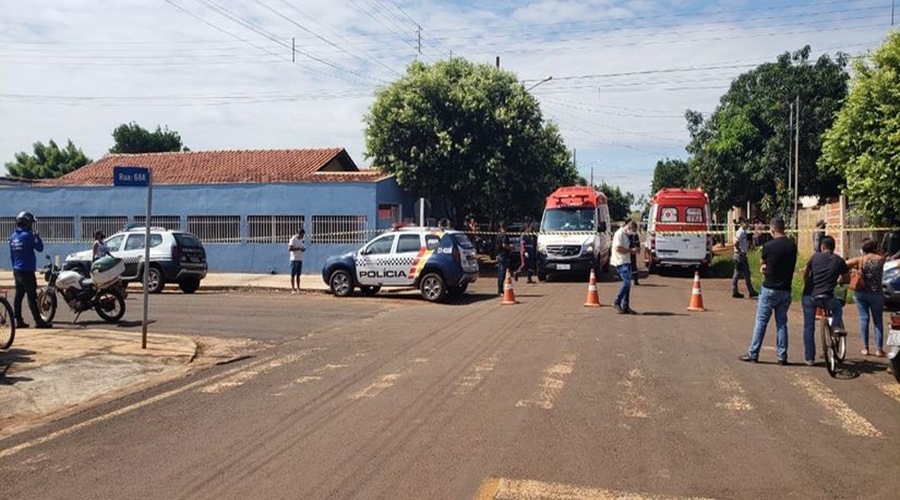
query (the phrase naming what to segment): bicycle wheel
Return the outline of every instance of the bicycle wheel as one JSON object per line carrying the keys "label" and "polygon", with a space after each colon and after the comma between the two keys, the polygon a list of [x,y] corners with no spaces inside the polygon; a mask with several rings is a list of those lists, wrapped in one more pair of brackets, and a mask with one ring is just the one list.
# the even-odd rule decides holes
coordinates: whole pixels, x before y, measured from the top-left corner
{"label": "bicycle wheel", "polygon": [[15,335],[15,322],[12,308],[6,299],[0,297],[0,349],[6,350],[12,345]]}
{"label": "bicycle wheel", "polygon": [[846,353],[846,334],[833,333],[835,354],[839,362],[842,363],[844,362]]}
{"label": "bicycle wheel", "polygon": [[823,319],[820,323],[820,337],[822,344],[825,361],[825,365],[828,372],[831,377],[835,377],[837,373],[837,367],[838,361],[836,357],[835,348],[832,341],[833,333],[830,325],[828,324],[827,319]]}

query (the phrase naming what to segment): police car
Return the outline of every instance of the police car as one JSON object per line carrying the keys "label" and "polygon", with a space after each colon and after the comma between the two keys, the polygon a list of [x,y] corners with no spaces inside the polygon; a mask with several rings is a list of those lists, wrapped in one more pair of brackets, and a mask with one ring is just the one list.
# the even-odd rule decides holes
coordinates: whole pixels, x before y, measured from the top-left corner
{"label": "police car", "polygon": [[349,295],[358,287],[364,295],[374,295],[384,286],[417,287],[427,301],[439,301],[448,296],[461,296],[469,284],[477,280],[479,270],[476,250],[465,234],[459,231],[436,228],[408,227],[379,235],[357,251],[327,258],[321,275],[334,294],[341,297]]}

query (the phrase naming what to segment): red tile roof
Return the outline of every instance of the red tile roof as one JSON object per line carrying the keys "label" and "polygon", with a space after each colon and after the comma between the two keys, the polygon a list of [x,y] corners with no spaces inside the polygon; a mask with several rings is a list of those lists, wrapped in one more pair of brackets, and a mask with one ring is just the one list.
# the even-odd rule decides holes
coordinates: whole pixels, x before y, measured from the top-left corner
{"label": "red tile roof", "polygon": [[136,154],[111,154],[59,178],[45,181],[41,185],[52,186],[95,186],[112,185],[113,166],[142,166],[151,168],[154,185],[254,184],[324,182],[373,182],[386,177],[383,173],[373,170],[360,171],[343,148],[322,149],[211,151],[179,152]]}

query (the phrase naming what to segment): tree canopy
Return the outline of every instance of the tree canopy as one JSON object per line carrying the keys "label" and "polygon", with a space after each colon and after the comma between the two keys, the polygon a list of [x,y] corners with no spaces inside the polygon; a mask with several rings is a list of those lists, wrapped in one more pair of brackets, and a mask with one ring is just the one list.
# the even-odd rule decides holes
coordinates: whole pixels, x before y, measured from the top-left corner
{"label": "tree canopy", "polygon": [[462,215],[471,212],[509,219],[540,215],[544,198],[558,186],[577,183],[578,175],[555,124],[545,122],[536,99],[528,93],[513,73],[457,58],[428,65],[418,61],[410,64],[404,77],[377,92],[375,101],[366,116],[366,156],[376,168],[395,175],[399,185],[444,205],[445,210],[458,222]]}
{"label": "tree canopy", "polygon": [[606,195],[608,206],[610,213],[611,220],[616,221],[622,221],[630,217],[632,213],[631,207],[635,200],[635,195],[630,192],[623,192],[619,186],[613,186],[602,181],[596,188]]}
{"label": "tree canopy", "polygon": [[750,202],[760,202],[765,195],[775,196],[779,182],[786,185],[794,132],[790,126],[790,107],[798,96],[800,104],[799,121],[799,177],[800,195],[827,196],[837,194],[841,180],[835,172],[820,172],[815,166],[821,153],[823,133],[830,127],[847,93],[847,57],[840,53],[834,58],[824,54],[814,62],[809,61],[810,46],[793,53],[782,53],[774,63],[765,63],[735,79],[713,113],[706,119],[698,112],[688,111],[686,115],[691,141],[686,150],[692,155],[689,161],[692,184],[702,187],[708,192],[714,210],[720,214],[729,207]]}
{"label": "tree canopy", "polygon": [[819,163],[823,170],[838,173],[846,180],[845,194],[858,203],[859,210],[868,217],[871,223],[894,225],[900,222],[900,147],[900,33],[894,31],[877,51],[872,54],[870,62],[860,60],[854,61],[854,76],[848,97],[833,126],[825,135],[823,153]]}
{"label": "tree canopy", "polygon": [[111,153],[145,153],[186,151],[189,149],[184,147],[180,136],[177,132],[158,126],[153,133],[133,122],[126,124],[120,124],[112,133],[115,143],[109,151]]}
{"label": "tree canopy", "polygon": [[689,187],[688,179],[689,173],[688,164],[684,161],[676,159],[674,160],[668,158],[658,161],[654,169],[650,192],[653,194],[664,188],[682,188]]}
{"label": "tree canopy", "polygon": [[9,162],[5,164],[10,176],[28,179],[42,179],[59,177],[75,170],[91,162],[89,158],[69,140],[65,148],[62,149],[51,139],[47,145],[39,141],[33,144],[33,155],[26,152],[15,153],[15,162]]}

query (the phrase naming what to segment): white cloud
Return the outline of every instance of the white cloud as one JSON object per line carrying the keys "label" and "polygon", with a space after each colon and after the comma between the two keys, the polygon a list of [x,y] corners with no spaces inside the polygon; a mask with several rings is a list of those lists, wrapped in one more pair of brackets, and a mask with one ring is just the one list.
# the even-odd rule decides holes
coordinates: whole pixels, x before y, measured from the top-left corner
{"label": "white cloud", "polygon": [[[440,0],[402,1],[374,0],[277,0],[209,2],[265,32],[273,40],[236,23],[198,0],[99,2],[87,0],[37,0],[0,9],[0,153],[0,164],[39,140],[73,141],[91,157],[98,158],[112,145],[111,132],[120,123],[134,121],[149,129],[161,124],[179,132],[191,149],[233,149],[344,146],[359,165],[365,165],[362,118],[377,87],[398,77],[418,52],[421,25],[423,61],[455,55],[490,64],[499,55],[503,67],[534,83],[550,73],[555,78],[531,91],[541,102],[546,116],[559,124],[569,147],[577,149],[580,166],[594,165],[596,176],[634,192],[647,193],[655,161],[666,156],[683,158],[687,136],[682,115],[687,108],[710,112],[733,78],[759,63],[810,43],[815,53],[843,50],[854,54],[878,46],[890,19],[879,0],[844,2],[813,1],[806,7],[736,1],[702,3],[704,12],[690,11],[698,2],[677,0],[519,1],[512,4]],[[736,66],[702,71],[651,72],[702,66]],[[296,37],[297,63],[291,63],[291,38]]]}

